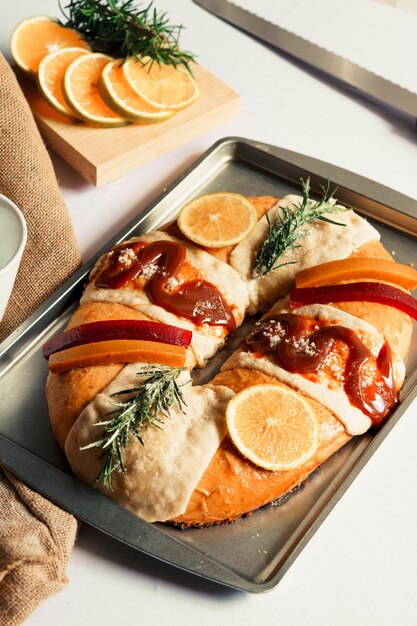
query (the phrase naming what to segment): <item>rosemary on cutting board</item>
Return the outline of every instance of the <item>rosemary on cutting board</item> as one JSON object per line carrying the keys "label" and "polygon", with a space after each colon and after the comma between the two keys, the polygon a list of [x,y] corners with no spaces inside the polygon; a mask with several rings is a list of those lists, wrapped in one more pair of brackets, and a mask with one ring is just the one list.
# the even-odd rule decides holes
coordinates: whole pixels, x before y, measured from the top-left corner
{"label": "rosemary on cutting board", "polygon": [[[190,64],[194,59],[193,53],[181,50],[179,46],[179,38],[183,25],[171,25],[165,12],[158,12],[154,5],[153,0],[145,6],[140,5],[136,6],[135,0],[72,0],[61,10],[66,19],[61,25],[75,29],[83,35],[95,51],[111,55],[118,58],[126,58],[132,56],[145,65],[150,65],[155,62],[176,67],[183,66],[191,73]],[[149,57],[148,61],[143,62],[143,57]]]}
{"label": "rosemary on cutting board", "polygon": [[116,392],[110,397],[135,394],[124,402],[113,402],[116,408],[105,416],[110,419],[94,424],[100,427],[105,427],[104,436],[98,440],[81,448],[83,450],[98,447],[102,449],[100,457],[103,461],[102,467],[94,482],[102,482],[111,489],[112,473],[119,467],[124,474],[126,471],[123,463],[122,450],[129,446],[129,437],[131,432],[143,446],[141,432],[149,426],[160,428],[163,423],[162,417],[168,418],[170,409],[177,405],[182,412],[186,405],[178,381],[179,375],[188,368],[182,367],[178,368],[162,366],[144,366],[137,372],[137,376],[145,376],[137,387]]}
{"label": "rosemary on cutting board", "polygon": [[301,246],[294,243],[308,232],[303,227],[313,220],[317,219],[341,226],[346,225],[327,218],[324,214],[340,212],[348,209],[337,204],[334,198],[335,188],[330,194],[330,180],[325,187],[321,187],[323,195],[317,203],[310,198],[310,179],[305,180],[301,179],[303,197],[301,201],[295,204],[293,208],[280,207],[281,212],[272,224],[267,213],[266,217],[268,224],[268,232],[265,240],[258,251],[253,267],[252,278],[257,279],[282,266],[296,263],[296,261],[289,261],[276,265],[277,260],[286,252]]}

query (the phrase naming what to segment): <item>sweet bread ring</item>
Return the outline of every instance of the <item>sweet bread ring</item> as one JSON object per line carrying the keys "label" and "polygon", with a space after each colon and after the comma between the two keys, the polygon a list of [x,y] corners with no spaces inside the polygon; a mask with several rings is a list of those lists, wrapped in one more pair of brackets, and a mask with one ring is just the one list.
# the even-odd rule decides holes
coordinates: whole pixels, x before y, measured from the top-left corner
{"label": "sweet bread ring", "polygon": [[[351,438],[341,423],[330,410],[315,400],[308,398],[322,427],[318,448],[312,457],[298,469],[282,472],[273,472],[256,467],[239,453],[225,433],[220,437],[218,449],[212,456],[190,496],[187,506],[181,513],[164,519],[184,526],[209,524],[232,520],[278,498],[299,484],[319,465]],[[123,368],[120,364],[77,369],[62,374],[50,374],[47,383],[47,396],[53,432],[59,444],[69,455],[78,453],[74,425],[86,406],[119,375]],[[387,306],[356,302],[352,303],[339,303],[337,307],[371,323],[376,329],[385,334],[390,344],[403,356],[406,352],[410,341],[412,324],[408,316]],[[143,311],[119,302],[106,302],[87,298],[71,319],[69,327],[98,320],[117,319],[150,319]],[[212,387],[225,397],[223,389],[227,388],[234,393],[252,385],[263,383],[286,386],[282,383],[260,371],[240,367],[221,372],[212,382]],[[360,246],[351,250],[351,255],[373,256],[383,258],[390,257],[378,240],[372,239],[373,231],[367,231],[367,240]],[[223,263],[231,258],[237,247],[226,249],[205,251]],[[258,206],[261,215],[275,199],[269,198],[252,199]],[[196,365],[196,352],[190,348],[186,365],[191,369]],[[175,225],[168,228],[169,235],[175,234]],[[65,445],[71,430],[71,445]],[[86,479],[91,482],[94,477],[90,476]],[[122,503],[129,508],[129,502]]]}

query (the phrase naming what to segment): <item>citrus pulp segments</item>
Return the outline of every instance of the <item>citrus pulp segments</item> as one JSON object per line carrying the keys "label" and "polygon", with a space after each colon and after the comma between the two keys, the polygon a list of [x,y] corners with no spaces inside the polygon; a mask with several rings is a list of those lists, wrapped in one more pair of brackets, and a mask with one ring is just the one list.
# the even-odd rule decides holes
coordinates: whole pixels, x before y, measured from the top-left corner
{"label": "citrus pulp segments", "polygon": [[128,121],[114,113],[105,103],[102,99],[98,88],[98,84],[101,73],[107,63],[113,60],[111,57],[100,53],[90,53],[77,59],[70,64],[65,73],[63,81],[63,94],[66,101],[70,108],[84,120],[89,123],[104,127],[110,127],[123,126],[129,123]]}
{"label": "citrus pulp segments", "polygon": [[69,48],[63,48],[47,54],[42,60],[39,65],[37,80],[38,87],[50,106],[59,113],[67,117],[74,119],[79,119],[68,106],[62,92],[62,80],[65,72],[69,65],[76,59],[83,55],[87,54],[87,51],[80,48],[73,47]]}
{"label": "citrus pulp segments", "polygon": [[139,123],[148,123],[165,121],[173,116],[175,112],[166,110],[157,109],[142,98],[134,91],[126,80],[122,68],[122,58],[108,63],[104,68],[101,74],[98,85],[100,93],[107,106],[116,113],[132,122]]}
{"label": "citrus pulp segments", "polygon": [[299,393],[291,389],[265,384],[252,386],[239,393],[229,402],[226,412],[226,421],[232,441],[241,453],[255,464],[270,471],[284,471],[298,467],[311,458],[317,448],[319,436],[319,425],[311,406]]}
{"label": "citrus pulp segments", "polygon": [[196,82],[187,71],[167,65],[161,64],[144,57],[141,62],[129,57],[123,65],[123,71],[127,81],[134,91],[150,105],[160,109],[179,110],[193,103],[199,97],[199,89]]}
{"label": "citrus pulp segments", "polygon": [[12,56],[17,66],[27,75],[32,79],[36,78],[37,73],[40,61],[48,53],[63,47],[79,47],[90,51],[88,43],[81,38],[79,34],[75,30],[63,27],[48,16],[41,15],[25,19],[16,26],[12,34],[10,44],[10,48]]}
{"label": "citrus pulp segments", "polygon": [[188,239],[200,245],[211,248],[218,248],[233,245],[238,243],[248,236],[255,226],[258,218],[256,209],[247,198],[237,193],[221,192],[198,197],[186,204],[181,210],[177,220],[179,228]]}

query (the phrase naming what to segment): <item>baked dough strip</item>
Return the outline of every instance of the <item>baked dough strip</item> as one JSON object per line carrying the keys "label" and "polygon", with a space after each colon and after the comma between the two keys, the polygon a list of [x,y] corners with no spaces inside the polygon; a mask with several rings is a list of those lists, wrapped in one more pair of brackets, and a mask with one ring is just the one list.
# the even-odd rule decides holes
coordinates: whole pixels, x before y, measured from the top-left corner
{"label": "baked dough strip", "polygon": [[[258,468],[239,454],[224,431],[224,416],[224,409],[231,395],[252,384],[266,383],[280,385],[285,384],[257,368],[249,369],[236,360],[232,369],[222,372],[212,381],[213,386],[194,387],[187,392],[192,410],[185,420],[195,428],[184,427],[190,444],[193,440],[195,429],[203,424],[214,437],[208,437],[208,447],[198,468],[190,464],[181,470],[189,478],[186,489],[181,481],[182,496],[168,494],[173,478],[164,483],[170,472],[165,468],[162,481],[142,492],[134,482],[138,466],[137,454],[143,455],[144,448],[138,449],[134,441],[126,451],[127,476],[116,476],[117,488],[109,496],[146,519],[171,520],[182,525],[200,525],[232,520],[281,496],[299,484],[321,463],[349,440],[350,436],[328,408],[309,398],[321,426],[320,442],[316,452],[303,466],[287,472],[272,472]],[[187,257],[202,276],[216,285],[229,304],[235,304],[238,325],[242,320],[246,310],[262,309],[290,286],[295,271],[324,260],[321,253],[314,261],[313,252],[323,252],[324,238],[328,244],[330,231],[335,235],[324,261],[361,254],[387,258],[388,254],[377,240],[380,236],[367,222],[352,212],[345,212],[331,216],[338,221],[345,220],[347,227],[330,226],[324,222],[312,223],[313,242],[308,243],[310,235],[304,236],[302,242],[306,249],[288,276],[289,264],[257,280],[259,289],[249,277],[243,259],[253,258],[254,239],[226,249],[202,251],[187,242]],[[97,449],[93,449],[88,461],[79,448],[97,437],[92,424],[100,419],[99,414],[107,405],[108,390],[126,388],[124,379],[141,366],[134,364],[125,368],[121,365],[94,367],[49,376],[47,386],[48,401],[54,433],[62,447],[72,426],[76,422],[66,443],[66,451],[75,472],[89,483],[97,474]],[[224,342],[224,338],[201,332],[188,320],[181,319],[152,304],[144,291],[96,289],[90,282],[83,297],[81,306],[71,319],[70,326],[100,319],[152,319],[192,329],[197,336],[188,357],[188,368],[203,364]],[[401,319],[396,320],[390,341],[404,354],[408,346],[412,328],[409,318],[402,313]],[[252,199],[261,217],[269,208],[271,220],[279,209],[270,209],[277,199],[260,197]],[[385,328],[389,308],[382,305],[363,306],[369,303],[362,303],[361,317],[372,316],[372,311],[379,306],[383,312],[381,325]],[[136,241],[150,241],[173,237],[163,231],[136,237]],[[159,511],[155,511],[154,502],[161,502],[163,492],[166,500]],[[139,471],[136,477],[146,485],[150,482]],[[355,303],[341,304],[337,308],[354,308]],[[92,273],[92,279],[103,261],[102,256]],[[177,234],[173,224],[167,231]],[[294,198],[284,198],[285,203],[293,202]],[[253,232],[260,229],[261,219]],[[249,290],[250,304],[248,299],[245,283]],[[200,402],[202,396],[208,396],[204,402]],[[148,447],[152,457],[152,442]],[[199,403],[209,414],[200,410]],[[189,455],[179,454],[180,459]]]}

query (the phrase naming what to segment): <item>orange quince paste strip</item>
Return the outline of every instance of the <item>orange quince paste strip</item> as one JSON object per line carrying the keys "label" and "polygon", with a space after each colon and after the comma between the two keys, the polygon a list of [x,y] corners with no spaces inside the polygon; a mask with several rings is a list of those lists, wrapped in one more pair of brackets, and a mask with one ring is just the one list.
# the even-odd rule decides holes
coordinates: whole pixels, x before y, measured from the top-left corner
{"label": "orange quince paste strip", "polygon": [[352,280],[363,279],[373,279],[382,282],[392,283],[409,290],[414,290],[417,286],[417,271],[412,267],[394,262],[394,261],[377,258],[359,257],[353,257],[324,263],[301,271],[296,274],[295,279],[297,288],[303,288],[309,286],[320,286]]}
{"label": "orange quince paste strip", "polygon": [[184,366],[186,359],[186,349],[182,346],[139,340],[112,340],[81,345],[53,353],[49,359],[49,369],[53,374],[87,366],[108,365],[118,363],[141,363],[160,364],[178,367]]}

